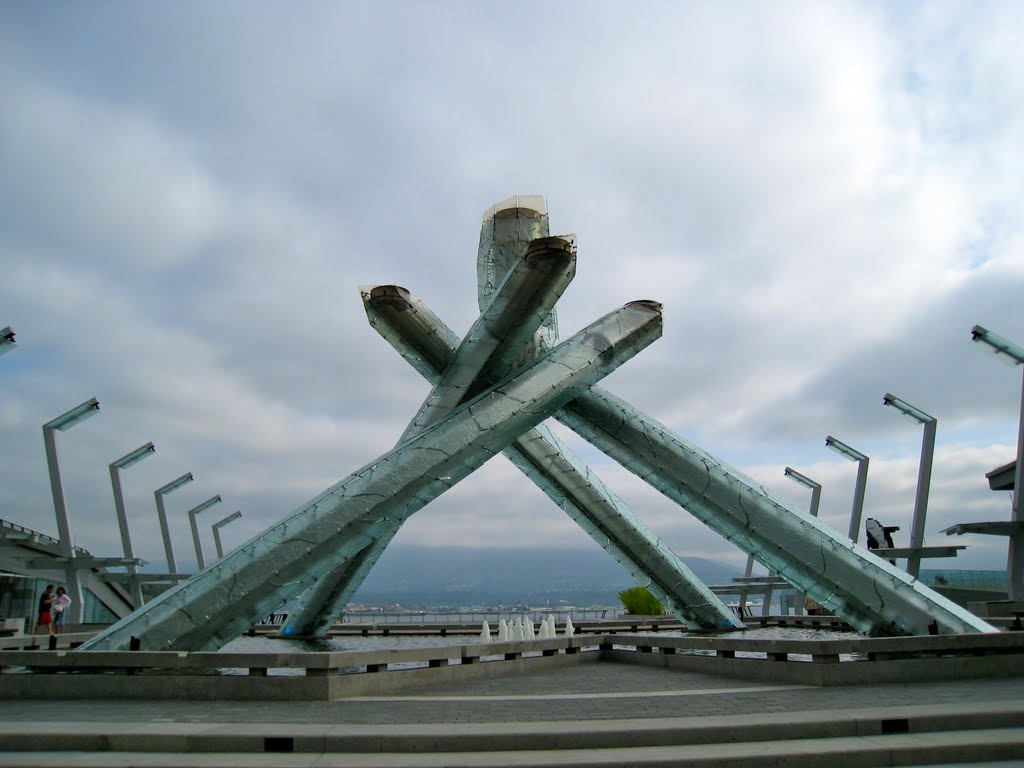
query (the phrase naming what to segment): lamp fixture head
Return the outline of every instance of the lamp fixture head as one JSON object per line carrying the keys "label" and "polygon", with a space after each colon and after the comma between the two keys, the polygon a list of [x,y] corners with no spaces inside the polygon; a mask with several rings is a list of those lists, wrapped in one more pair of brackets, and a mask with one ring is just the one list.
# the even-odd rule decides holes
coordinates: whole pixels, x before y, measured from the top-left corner
{"label": "lamp fixture head", "polygon": [[855,461],[863,461],[869,459],[866,455],[854,449],[842,442],[831,436],[827,436],[825,443],[827,447],[839,453],[850,460]]}
{"label": "lamp fixture head", "polygon": [[111,466],[120,469],[127,468],[141,461],[156,452],[153,442],[149,442],[111,463]]}
{"label": "lamp fixture head", "polygon": [[975,325],[971,330],[972,341],[982,343],[980,348],[991,353],[1000,361],[1012,367],[1024,363],[1024,348],[990,331],[979,325]]}
{"label": "lamp fixture head", "polygon": [[787,466],[784,471],[785,475],[801,485],[810,489],[821,488],[821,485],[799,472]]}
{"label": "lamp fixture head", "polygon": [[176,479],[156,490],[156,495],[165,495],[194,480],[193,473],[189,472]]}
{"label": "lamp fixture head", "polygon": [[15,339],[15,331],[9,326],[8,326],[0,330],[0,356],[17,346]]}
{"label": "lamp fixture head", "polygon": [[907,416],[916,422],[923,424],[936,421],[935,417],[933,417],[912,405],[890,393],[886,393],[883,398],[883,405],[892,407],[901,413]]}
{"label": "lamp fixture head", "polygon": [[44,429],[52,429],[64,431],[94,415],[99,411],[99,404],[95,397],[68,411],[54,419],[44,425]]}
{"label": "lamp fixture head", "polygon": [[229,515],[224,518],[213,525],[214,528],[219,528],[241,517],[242,515],[241,511],[236,511]]}
{"label": "lamp fixture head", "polygon": [[222,502],[221,495],[214,496],[188,511],[189,516],[197,515],[202,512],[218,503]]}

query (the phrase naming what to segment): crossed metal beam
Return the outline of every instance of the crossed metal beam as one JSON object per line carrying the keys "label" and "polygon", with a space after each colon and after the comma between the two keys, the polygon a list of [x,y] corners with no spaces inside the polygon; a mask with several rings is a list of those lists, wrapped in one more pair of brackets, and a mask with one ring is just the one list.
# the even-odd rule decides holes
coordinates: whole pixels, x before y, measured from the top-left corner
{"label": "crossed metal beam", "polygon": [[[464,354],[474,371],[484,370],[497,379],[468,389],[457,406],[437,391],[424,405],[397,447],[328,490],[282,521],[187,581],[166,592],[81,647],[85,649],[126,649],[135,636],[146,649],[204,650],[219,647],[294,596],[312,588],[312,594],[346,574],[357,573],[405,519],[500,452],[661,335],[661,306],[651,301],[634,302],[598,320],[558,346],[540,351],[527,366],[519,367],[503,339],[513,335],[527,347],[535,331],[527,335],[512,318],[540,314],[535,329],[544,323],[548,298],[529,299],[523,292],[533,282],[524,276],[542,273],[573,250],[566,242],[550,242],[516,260],[529,263],[536,256],[537,266],[524,272],[509,269],[509,288],[503,280],[480,320],[480,329],[507,328],[502,339],[467,340]],[[453,370],[447,382],[468,380]]]}
{"label": "crossed metal beam", "polygon": [[[932,622],[951,631],[988,631],[988,625],[899,571],[890,574],[877,570],[884,563],[810,516],[788,507],[738,472],[686,443],[633,407],[596,388],[555,416],[740,547],[836,612],[867,634],[903,634],[929,631]],[[686,624],[702,627],[738,626],[735,617],[673,554],[550,430],[540,426],[505,450],[507,456]],[[435,387],[420,412],[453,391],[480,384],[463,355],[482,335],[492,342],[497,334],[487,334],[483,316],[462,341],[425,305],[399,286],[380,286],[361,290],[370,324]],[[518,200],[514,210],[495,206],[485,217],[478,260],[481,307],[514,254],[548,245],[546,217],[538,210],[523,209]],[[396,531],[363,552],[360,567],[339,575],[337,580],[310,593],[292,613],[284,631],[296,635],[322,634],[332,625]],[[535,337],[533,350],[544,348],[556,334],[553,309],[540,326],[549,332]],[[692,488],[664,469],[674,464],[691,479]],[[538,324],[535,316],[521,335],[525,337]],[[600,425],[609,421],[617,425],[613,435]],[[591,418],[581,417],[581,406],[590,406]],[[418,415],[406,431],[414,430]]]}
{"label": "crossed metal beam", "polygon": [[124,649],[135,635],[145,648],[195,650],[219,647],[289,599],[305,592],[283,631],[293,635],[320,634],[331,625],[403,523],[414,512],[480,466],[501,451],[682,620],[696,627],[741,627],[735,616],[542,422],[552,415],[806,594],[866,634],[921,634],[934,627],[947,633],[996,630],[809,515],[771,496],[765,489],[594,384],[661,334],[661,309],[652,302],[634,302],[606,316],[558,346],[554,305],[575,272],[575,249],[572,237],[549,237],[546,212],[534,201],[513,198],[485,214],[477,262],[481,315],[461,341],[426,305],[395,285],[363,289],[362,296],[371,325],[434,386],[394,449],[331,488],[289,517],[183,584],[176,586],[82,647],[86,649]]}

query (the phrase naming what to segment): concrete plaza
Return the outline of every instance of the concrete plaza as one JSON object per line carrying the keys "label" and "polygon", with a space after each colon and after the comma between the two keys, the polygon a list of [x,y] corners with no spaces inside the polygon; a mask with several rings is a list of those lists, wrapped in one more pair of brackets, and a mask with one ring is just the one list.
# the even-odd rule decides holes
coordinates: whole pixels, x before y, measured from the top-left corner
{"label": "concrete plaza", "polygon": [[183,765],[379,766],[610,765],[862,766],[952,764],[1024,764],[1024,689],[1021,677],[825,687],[748,681],[643,665],[598,660],[493,679],[446,683],[396,695],[363,696],[324,701],[21,700],[0,702],[0,766]]}

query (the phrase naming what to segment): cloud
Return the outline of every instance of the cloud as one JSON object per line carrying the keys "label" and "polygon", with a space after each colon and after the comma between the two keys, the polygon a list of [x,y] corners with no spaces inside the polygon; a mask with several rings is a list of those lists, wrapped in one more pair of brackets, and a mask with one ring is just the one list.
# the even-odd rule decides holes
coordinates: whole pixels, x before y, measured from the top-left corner
{"label": "cloud", "polygon": [[[366,324],[356,286],[371,283],[404,284],[461,334],[477,316],[474,259],[481,211],[511,193],[546,193],[553,231],[579,235],[578,276],[558,306],[564,337],[632,298],[654,298],[665,304],[665,337],[607,379],[615,393],[803,506],[804,494],[781,476],[788,464],[823,482],[822,516],[843,530],[854,468],[821,448],[831,432],[872,455],[869,501],[881,516],[906,521],[920,431],[880,406],[890,390],[940,418],[928,538],[963,515],[1005,517],[1005,499],[984,488],[983,473],[1012,456],[1020,377],[976,355],[966,338],[973,323],[1024,342],[1017,305],[1024,279],[1021,10],[1011,4],[900,6],[802,3],[722,5],[645,2],[625,16],[602,5],[525,3],[513,12],[464,3],[311,5],[298,12],[275,3],[127,7],[103,2],[72,8],[5,7],[0,13],[0,267],[0,323],[17,329],[20,349],[2,358],[0,515],[47,532],[54,528],[38,425],[91,395],[100,397],[102,414],[60,438],[70,505],[81,543],[105,554],[114,548],[106,463],[151,438],[158,454],[125,474],[130,514],[143,556],[160,561],[151,490],[190,469],[197,481],[172,497],[176,551],[192,547],[181,512],[217,492],[246,515],[224,537],[251,536],[391,446],[429,388]],[[582,535],[503,459],[497,459],[412,519],[400,536],[423,543],[573,543]],[[631,475],[574,442],[649,525],[684,554],[743,560],[736,550]],[[998,561],[1001,542],[975,542],[962,562]]]}

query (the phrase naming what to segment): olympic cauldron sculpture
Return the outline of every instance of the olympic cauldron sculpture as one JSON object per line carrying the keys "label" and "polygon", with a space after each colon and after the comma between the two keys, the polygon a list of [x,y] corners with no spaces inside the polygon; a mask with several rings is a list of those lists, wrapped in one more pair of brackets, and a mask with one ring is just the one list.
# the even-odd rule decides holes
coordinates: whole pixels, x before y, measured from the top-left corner
{"label": "olympic cauldron sculpture", "polygon": [[391,285],[362,288],[361,294],[371,326],[434,387],[392,450],[363,467],[216,563],[164,593],[80,647],[84,651],[129,649],[133,637],[144,650],[210,650],[219,648],[289,600],[299,597],[281,632],[292,637],[326,634],[405,520],[500,451],[689,627],[743,629],[742,623],[543,422],[553,416],[804,593],[867,635],[994,631],[992,627],[817,520],[672,432],[624,401],[594,384],[661,335],[661,305],[651,301],[632,301],[559,344],[554,305],[575,273],[576,251],[573,237],[550,236],[545,203],[540,196],[516,196],[492,207],[484,214],[477,260],[480,316],[461,340],[433,312],[403,288]]}

